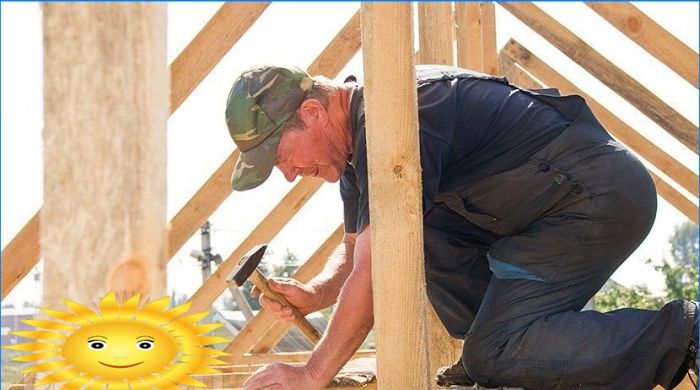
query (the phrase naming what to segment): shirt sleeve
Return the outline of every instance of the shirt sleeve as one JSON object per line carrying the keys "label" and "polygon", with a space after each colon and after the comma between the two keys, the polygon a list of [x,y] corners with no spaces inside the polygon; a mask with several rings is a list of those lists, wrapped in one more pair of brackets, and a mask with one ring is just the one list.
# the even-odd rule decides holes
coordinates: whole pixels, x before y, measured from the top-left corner
{"label": "shirt sleeve", "polygon": [[341,198],[343,202],[344,212],[344,227],[346,233],[357,233],[357,219],[360,193],[357,187],[355,171],[353,167],[348,163],[339,184]]}

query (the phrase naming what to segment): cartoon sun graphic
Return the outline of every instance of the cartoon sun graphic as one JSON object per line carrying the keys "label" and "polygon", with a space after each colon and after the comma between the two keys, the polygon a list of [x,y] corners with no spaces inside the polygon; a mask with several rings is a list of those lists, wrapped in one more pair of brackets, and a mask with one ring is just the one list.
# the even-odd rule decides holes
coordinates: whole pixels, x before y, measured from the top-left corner
{"label": "cartoon sun graphic", "polygon": [[230,341],[226,338],[203,335],[219,327],[223,324],[197,324],[208,312],[183,316],[191,306],[189,302],[167,310],[169,300],[167,296],[139,307],[140,295],[134,295],[120,306],[113,291],[100,300],[98,312],[66,299],[65,304],[71,312],[66,312],[42,308],[43,312],[61,321],[39,320],[24,320],[27,324],[38,329],[31,331],[17,331],[12,334],[37,340],[3,348],[27,352],[13,360],[38,363],[22,371],[26,373],[43,372],[48,374],[34,385],[46,385],[63,381],[65,389],[104,389],[106,385],[110,389],[179,389],[178,385],[205,387],[203,383],[194,379],[189,375],[219,373],[209,365],[227,364],[215,357],[229,354],[205,346]]}

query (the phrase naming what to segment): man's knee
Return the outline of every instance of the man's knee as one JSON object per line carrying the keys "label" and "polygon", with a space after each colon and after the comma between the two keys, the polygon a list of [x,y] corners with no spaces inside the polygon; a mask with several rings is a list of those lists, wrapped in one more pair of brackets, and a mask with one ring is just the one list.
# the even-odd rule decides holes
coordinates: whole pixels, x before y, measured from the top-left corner
{"label": "man's knee", "polygon": [[471,334],[466,336],[463,346],[462,357],[463,362],[468,375],[474,381],[481,384],[488,383],[493,374],[495,363],[497,356],[497,348],[493,347],[486,337],[482,337],[477,334]]}

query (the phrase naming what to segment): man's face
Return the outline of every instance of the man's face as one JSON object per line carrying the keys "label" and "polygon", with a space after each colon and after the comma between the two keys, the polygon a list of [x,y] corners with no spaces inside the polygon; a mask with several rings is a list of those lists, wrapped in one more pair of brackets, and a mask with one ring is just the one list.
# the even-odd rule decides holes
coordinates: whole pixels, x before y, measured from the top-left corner
{"label": "man's face", "polygon": [[302,128],[290,128],[283,133],[278,146],[276,157],[276,165],[282,172],[287,180],[291,182],[295,180],[297,176],[308,176],[319,177],[328,182],[335,182],[339,180],[346,166],[348,155],[342,152],[342,146],[337,144],[343,139],[332,132],[337,130],[330,127],[327,115],[321,106],[322,112],[309,113],[301,112],[301,118],[306,126]]}

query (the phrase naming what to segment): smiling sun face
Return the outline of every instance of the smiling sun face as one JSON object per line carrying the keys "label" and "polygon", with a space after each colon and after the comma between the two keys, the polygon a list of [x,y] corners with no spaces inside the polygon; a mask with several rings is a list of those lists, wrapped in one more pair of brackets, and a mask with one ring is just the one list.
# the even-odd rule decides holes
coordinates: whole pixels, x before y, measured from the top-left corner
{"label": "smiling sun face", "polygon": [[161,370],[176,357],[177,345],[171,335],[159,329],[137,323],[127,323],[116,321],[84,327],[66,338],[62,350],[62,354],[65,359],[74,363],[75,367],[89,375],[112,379],[118,379],[142,377]]}
{"label": "smiling sun face", "polygon": [[36,327],[37,331],[18,331],[13,334],[38,340],[37,341],[3,347],[32,353],[20,356],[13,360],[39,363],[23,371],[24,373],[45,372],[49,374],[34,384],[43,385],[60,382],[65,383],[64,388],[75,389],[84,387],[102,389],[106,386],[111,389],[149,389],[153,388],[178,389],[178,384],[200,387],[205,385],[189,375],[219,373],[211,365],[227,364],[214,357],[228,354],[205,346],[229,340],[222,338],[202,335],[221,326],[221,324],[196,324],[209,313],[200,313],[184,316],[190,307],[188,303],[166,310],[170,299],[166,297],[139,307],[140,295],[135,295],[119,306],[112,291],[101,300],[98,312],[69,300],[64,301],[70,312],[41,309],[47,314],[61,321],[25,320],[27,324]]}

